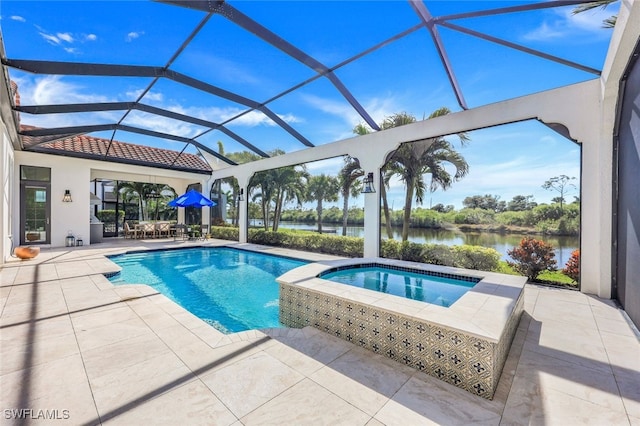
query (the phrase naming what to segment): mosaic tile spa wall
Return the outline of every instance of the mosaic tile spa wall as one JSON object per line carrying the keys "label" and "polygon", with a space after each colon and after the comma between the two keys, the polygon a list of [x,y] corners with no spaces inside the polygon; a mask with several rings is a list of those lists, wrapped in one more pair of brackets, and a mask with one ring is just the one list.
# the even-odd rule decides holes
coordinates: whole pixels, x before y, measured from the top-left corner
{"label": "mosaic tile spa wall", "polygon": [[285,326],[297,328],[311,326],[409,366],[487,399],[492,399],[523,309],[523,298],[521,294],[499,341],[484,339],[433,323],[376,307],[369,306],[317,291],[288,284],[280,283],[280,320]]}

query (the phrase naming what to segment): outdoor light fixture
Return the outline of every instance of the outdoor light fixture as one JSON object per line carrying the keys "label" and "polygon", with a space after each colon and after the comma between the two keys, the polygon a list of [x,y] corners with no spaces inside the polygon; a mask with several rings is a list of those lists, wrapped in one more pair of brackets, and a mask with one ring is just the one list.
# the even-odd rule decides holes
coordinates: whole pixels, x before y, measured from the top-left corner
{"label": "outdoor light fixture", "polygon": [[72,199],[70,194],[70,190],[66,189],[62,201],[65,202],[72,202]]}
{"label": "outdoor light fixture", "polygon": [[244,201],[244,189],[242,188],[240,188],[239,193],[237,197],[237,201]]}
{"label": "outdoor light fixture", "polygon": [[363,180],[364,187],[362,191],[362,193],[375,193],[373,173],[368,173],[366,177]]}

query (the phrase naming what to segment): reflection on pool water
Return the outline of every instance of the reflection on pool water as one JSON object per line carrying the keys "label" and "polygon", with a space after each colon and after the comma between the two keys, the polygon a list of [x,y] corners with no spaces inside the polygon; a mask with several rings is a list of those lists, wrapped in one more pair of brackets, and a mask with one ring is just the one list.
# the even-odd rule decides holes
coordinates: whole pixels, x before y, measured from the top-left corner
{"label": "reflection on pool water", "polygon": [[122,267],[122,271],[109,279],[114,284],[147,284],[219,330],[226,333],[281,326],[278,318],[279,306],[278,300],[279,290],[275,278],[292,269],[306,264],[306,262],[282,257],[224,247],[200,248],[139,252],[109,257],[112,261]]}
{"label": "reflection on pool water", "polygon": [[410,299],[421,301],[445,307],[449,307],[476,284],[479,279],[462,279],[449,276],[442,276],[406,269],[391,268],[383,265],[360,265],[358,266],[325,272],[319,276],[324,279],[375,291],[403,297]]}

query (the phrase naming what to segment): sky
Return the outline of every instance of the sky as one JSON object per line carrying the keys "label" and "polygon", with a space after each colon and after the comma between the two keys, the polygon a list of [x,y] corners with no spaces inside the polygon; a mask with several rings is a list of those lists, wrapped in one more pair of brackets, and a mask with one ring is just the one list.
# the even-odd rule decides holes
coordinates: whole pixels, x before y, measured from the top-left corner
{"label": "sky", "polygon": [[[337,67],[334,73],[377,124],[393,113],[406,112],[420,120],[444,105],[453,112],[461,111],[428,32],[422,28],[342,66],[344,61],[421,22],[408,1],[232,1],[228,3],[328,67]],[[165,66],[205,15],[200,11],[148,1],[0,1],[0,23],[7,58],[114,64]],[[327,78],[318,78],[283,96],[282,92],[313,77],[316,71],[279,51],[223,17],[215,14],[170,65],[170,69],[267,105],[267,107],[316,146],[352,137],[354,127],[364,121]],[[461,148],[454,137],[450,138],[470,165],[469,175],[446,191],[437,191],[425,198],[424,207],[440,203],[461,208],[465,196],[493,194],[508,202],[514,195],[532,195],[537,203],[548,202],[558,194],[541,188],[550,177],[564,175],[580,178],[580,147],[537,122],[525,122],[469,132],[470,144]],[[587,80],[598,76],[440,27],[439,32],[466,101],[470,108]],[[616,13],[616,7],[573,15],[568,7],[453,21],[458,25],[591,67],[602,69],[612,30],[601,28],[602,19]],[[305,146],[259,111],[247,111],[245,105],[208,95],[170,80],[159,79],[142,99],[143,103],[219,123],[233,119],[225,126],[265,152],[280,148],[289,153]],[[10,76],[19,86],[22,105],[98,102],[135,101],[152,82],[152,78],[37,75],[11,69]],[[215,150],[221,141],[227,153],[247,149],[221,132],[135,111],[125,117],[123,124],[194,138]],[[115,123],[123,119],[123,111],[21,116],[22,123],[43,127]],[[484,1],[425,1],[433,16],[525,4],[521,2]],[[185,144],[118,131],[115,139],[182,151]],[[342,164],[341,158],[307,165],[312,174],[336,174]],[[393,181],[389,193],[389,204],[397,209],[404,203],[402,183]],[[109,139],[111,132],[95,134]],[[351,204],[362,205],[362,196]],[[198,152],[188,145],[186,152]],[[578,195],[578,187],[568,198]]]}

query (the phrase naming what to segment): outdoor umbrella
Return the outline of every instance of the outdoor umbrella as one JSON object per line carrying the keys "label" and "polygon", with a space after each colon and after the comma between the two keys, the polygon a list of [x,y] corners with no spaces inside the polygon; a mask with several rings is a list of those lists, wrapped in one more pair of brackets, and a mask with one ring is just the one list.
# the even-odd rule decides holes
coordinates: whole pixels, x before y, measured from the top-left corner
{"label": "outdoor umbrella", "polygon": [[168,203],[168,206],[175,207],[192,207],[215,206],[217,203],[208,199],[204,195],[197,191],[193,189],[191,189],[184,194],[173,200]]}

